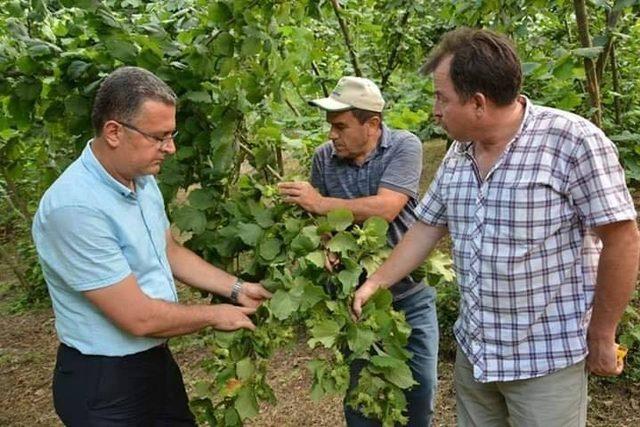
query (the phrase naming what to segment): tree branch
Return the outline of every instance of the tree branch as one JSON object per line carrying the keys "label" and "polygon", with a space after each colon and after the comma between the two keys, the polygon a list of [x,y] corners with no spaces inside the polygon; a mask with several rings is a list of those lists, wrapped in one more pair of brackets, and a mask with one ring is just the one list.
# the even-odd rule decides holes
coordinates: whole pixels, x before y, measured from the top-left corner
{"label": "tree branch", "polygon": [[328,97],[329,93],[326,87],[325,82],[320,73],[316,63],[314,62],[316,61],[311,61],[312,69],[318,78],[323,91],[324,97]]}
{"label": "tree branch", "polygon": [[[595,63],[590,57],[584,57],[584,67],[586,72],[587,88],[591,101],[591,105],[594,110],[591,120],[600,128],[602,125],[601,101]],[[583,48],[588,48],[592,47],[591,38],[589,32],[589,25],[586,8],[585,0],[574,0],[574,7],[580,43]]]}
{"label": "tree branch", "polygon": [[[616,26],[621,15],[622,9],[616,9],[618,10],[613,10],[607,14],[607,27],[606,32],[607,40],[603,49],[603,50],[598,57],[596,65],[596,73],[598,81],[601,82],[604,71],[607,61],[609,58],[613,47],[614,37],[612,33]],[[617,4],[619,0],[615,2]]]}
{"label": "tree branch", "polygon": [[[381,84],[380,89],[383,91],[387,84],[392,72],[396,67],[396,59],[399,49],[404,33],[401,29],[400,31],[396,31],[395,36],[396,36],[393,42],[393,48],[389,56],[385,70],[382,75]],[[403,29],[405,28],[409,18],[411,9],[409,7],[402,16],[400,20],[400,23],[398,28]]]}
{"label": "tree branch", "polygon": [[350,57],[354,72],[356,76],[361,77],[362,73],[359,64],[353,45],[346,22],[344,20],[341,14],[341,8],[337,0],[331,0],[332,5],[340,26]]}

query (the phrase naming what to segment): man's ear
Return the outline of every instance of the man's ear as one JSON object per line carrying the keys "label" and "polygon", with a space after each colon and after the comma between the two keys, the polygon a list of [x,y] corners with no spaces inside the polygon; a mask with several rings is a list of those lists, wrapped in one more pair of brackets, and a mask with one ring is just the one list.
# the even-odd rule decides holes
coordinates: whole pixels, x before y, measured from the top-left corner
{"label": "man's ear", "polygon": [[377,130],[380,126],[381,122],[380,117],[376,116],[373,116],[367,120],[367,123],[372,130]]}
{"label": "man's ear", "polygon": [[481,117],[486,111],[487,107],[487,99],[485,95],[477,91],[472,97],[470,101],[473,103],[474,109],[477,117]]}
{"label": "man's ear", "polygon": [[120,139],[122,127],[119,123],[113,120],[109,120],[103,125],[102,132],[102,138],[110,147],[115,148],[120,145]]}

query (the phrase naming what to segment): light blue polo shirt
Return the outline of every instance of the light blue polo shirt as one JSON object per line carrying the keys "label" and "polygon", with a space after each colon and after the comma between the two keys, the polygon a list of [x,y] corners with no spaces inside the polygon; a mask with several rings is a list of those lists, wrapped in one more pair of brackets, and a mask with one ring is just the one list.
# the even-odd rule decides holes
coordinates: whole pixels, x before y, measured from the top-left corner
{"label": "light blue polo shirt", "polygon": [[45,193],[34,218],[32,233],[54,309],[56,330],[61,342],[88,355],[122,356],[143,351],[162,343],[162,339],[133,336],[119,328],[85,297],[82,292],[113,285],[133,273],[143,293],[152,298],[175,302],[177,298],[175,285],[166,253],[166,232],[169,227],[162,196],[153,176],[142,176],[135,179],[136,191],[132,191],[117,181],[106,171],[93,154],[90,140],[79,158],[72,163]]}

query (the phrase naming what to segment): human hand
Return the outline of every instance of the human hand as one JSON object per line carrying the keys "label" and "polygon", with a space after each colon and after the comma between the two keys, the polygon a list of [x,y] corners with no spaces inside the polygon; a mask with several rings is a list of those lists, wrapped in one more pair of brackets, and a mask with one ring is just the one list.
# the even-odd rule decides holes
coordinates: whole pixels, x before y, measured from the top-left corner
{"label": "human hand", "polygon": [[244,328],[244,329],[255,330],[255,326],[248,315],[255,312],[255,308],[236,306],[229,304],[218,304],[210,306],[213,310],[213,318],[210,325],[215,329],[222,331],[233,331]]}
{"label": "human hand", "polygon": [[367,280],[357,289],[354,296],[354,300],[352,306],[353,313],[357,319],[361,317],[362,312],[362,308],[371,296],[375,294],[376,292],[381,286],[377,283],[371,280]]}
{"label": "human hand", "polygon": [[281,195],[285,196],[284,201],[288,203],[295,203],[305,210],[312,213],[319,214],[324,214],[322,206],[324,197],[308,182],[304,181],[299,181],[295,182],[284,182],[277,184]]}
{"label": "human hand", "polygon": [[624,362],[623,358],[618,358],[616,351],[618,347],[613,337],[607,338],[593,338],[588,336],[587,341],[589,352],[586,362],[586,367],[589,372],[595,375],[602,376],[616,376],[621,374],[624,367]]}
{"label": "human hand", "polygon": [[240,290],[238,297],[238,303],[243,306],[255,309],[261,305],[265,300],[271,298],[272,294],[265,289],[261,284],[257,283],[248,282],[244,282]]}
{"label": "human hand", "polygon": [[339,256],[335,253],[327,249],[326,251],[325,249],[325,260],[324,265],[326,270],[330,272],[333,272],[335,267],[336,267],[340,264],[340,260]]}

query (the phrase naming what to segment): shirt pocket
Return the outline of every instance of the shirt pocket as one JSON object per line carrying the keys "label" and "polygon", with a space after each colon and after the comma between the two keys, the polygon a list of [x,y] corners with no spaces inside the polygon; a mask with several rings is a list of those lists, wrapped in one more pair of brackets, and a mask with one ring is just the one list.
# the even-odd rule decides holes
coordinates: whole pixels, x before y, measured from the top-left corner
{"label": "shirt pocket", "polygon": [[496,204],[497,208],[496,222],[498,226],[500,236],[509,239],[512,243],[528,247],[541,245],[545,241],[559,231],[568,214],[568,200],[555,181],[549,174],[541,173],[529,181],[506,182]]}

